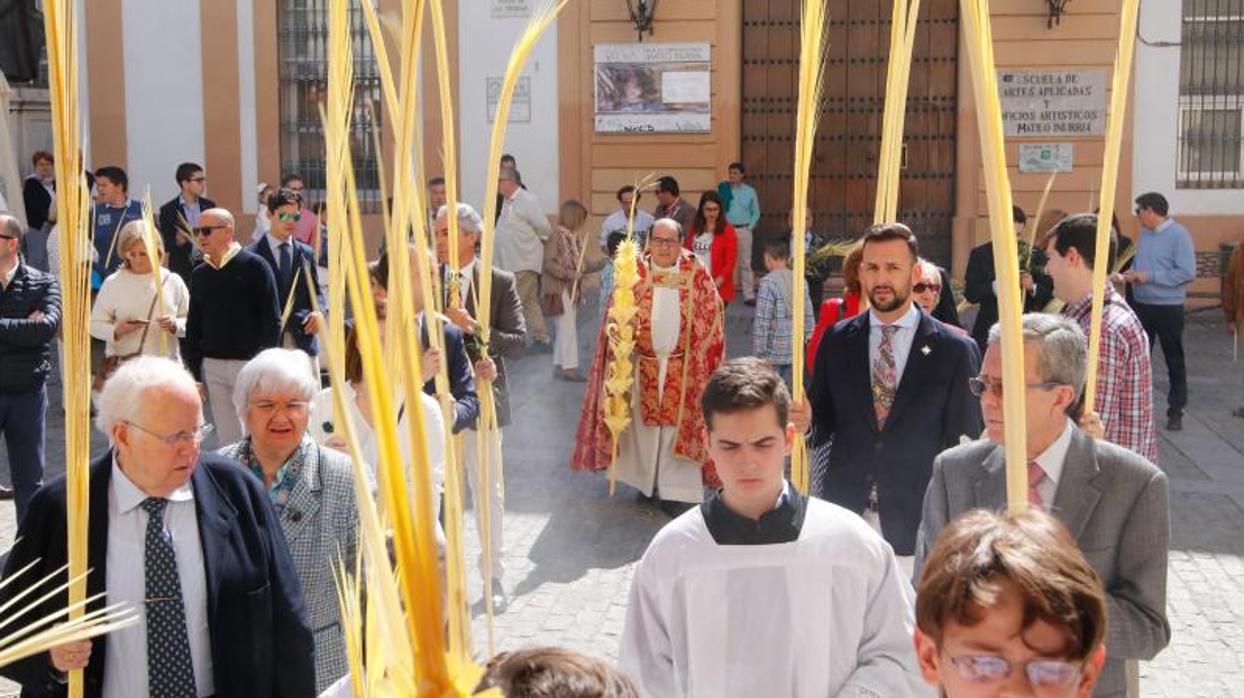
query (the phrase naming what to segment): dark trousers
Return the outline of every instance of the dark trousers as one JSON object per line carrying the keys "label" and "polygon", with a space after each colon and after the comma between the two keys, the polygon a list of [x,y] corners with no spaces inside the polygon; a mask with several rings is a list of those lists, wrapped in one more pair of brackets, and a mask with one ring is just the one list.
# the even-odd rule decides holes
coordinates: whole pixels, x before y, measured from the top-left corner
{"label": "dark trousers", "polygon": [[42,483],[44,468],[45,431],[47,400],[46,386],[24,393],[0,394],[0,428],[3,432],[7,447],[10,474],[16,506],[17,520],[20,523],[30,499]]}
{"label": "dark trousers", "polygon": [[1183,343],[1184,317],[1184,307],[1180,305],[1154,305],[1136,302],[1133,307],[1148,337],[1152,356],[1155,341],[1160,343],[1168,369],[1169,387],[1167,416],[1181,416],[1187,403],[1187,376]]}

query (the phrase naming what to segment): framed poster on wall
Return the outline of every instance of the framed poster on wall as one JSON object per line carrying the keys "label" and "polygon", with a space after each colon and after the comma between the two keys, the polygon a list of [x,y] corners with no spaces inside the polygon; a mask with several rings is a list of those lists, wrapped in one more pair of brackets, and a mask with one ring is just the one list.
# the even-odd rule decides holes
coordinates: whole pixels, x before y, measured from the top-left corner
{"label": "framed poster on wall", "polygon": [[708,133],[711,129],[711,59],[709,43],[672,43],[664,44],[636,43],[632,44],[599,44],[594,47],[595,129],[596,133]]}

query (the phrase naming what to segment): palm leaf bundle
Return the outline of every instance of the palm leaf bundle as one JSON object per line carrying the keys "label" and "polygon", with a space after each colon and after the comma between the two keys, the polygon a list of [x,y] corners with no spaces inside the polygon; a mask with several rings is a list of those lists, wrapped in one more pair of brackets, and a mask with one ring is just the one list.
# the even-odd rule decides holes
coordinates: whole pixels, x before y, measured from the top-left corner
{"label": "palm leaf bundle", "polygon": [[[1020,294],[1018,247],[1013,225],[1011,192],[1006,164],[1000,104],[992,42],[989,0],[960,0],[961,18],[970,66],[986,185],[989,217],[999,298],[999,316],[1002,333],[1003,382],[1007,385],[1024,384],[1024,348],[1021,325],[1022,305]],[[1006,478],[1008,503],[1012,510],[1021,511],[1028,506],[1027,468],[1024,391],[1011,390],[1004,393]]]}
{"label": "palm leaf bundle", "polygon": [[[66,474],[69,620],[74,621],[84,618],[88,551],[90,430],[90,353],[89,320],[91,300],[90,279],[93,245],[89,223],[89,202],[82,161],[79,86],[78,28],[74,3],[69,0],[45,0],[43,10],[57,185],[56,210],[61,240],[60,277],[62,296],[61,330]],[[80,698],[84,689],[81,669],[69,674],[70,698]]]}
{"label": "palm leaf bundle", "polygon": [[[816,129],[820,121],[820,105],[824,81],[824,52],[827,44],[825,0],[804,0],[802,8],[800,58],[797,79],[799,94],[796,119],[792,217],[793,240],[792,355],[792,372],[793,400],[797,403],[804,401],[804,363],[805,340],[804,336],[806,283],[806,229],[810,172]],[[811,483],[806,442],[799,438],[791,455],[792,482],[799,491],[806,494]]]}
{"label": "palm leaf bundle", "polygon": [[[1095,259],[1105,261],[1108,257],[1124,128],[1139,12],[1139,0],[1124,0],[1121,7],[1119,44],[1113,72],[1111,98],[1102,171],[1100,203],[1095,251]],[[1098,374],[1107,268],[1105,264],[1095,264],[1093,271],[1093,295],[1091,304],[1087,378],[1085,386],[1084,412],[1094,412],[1096,386]]]}

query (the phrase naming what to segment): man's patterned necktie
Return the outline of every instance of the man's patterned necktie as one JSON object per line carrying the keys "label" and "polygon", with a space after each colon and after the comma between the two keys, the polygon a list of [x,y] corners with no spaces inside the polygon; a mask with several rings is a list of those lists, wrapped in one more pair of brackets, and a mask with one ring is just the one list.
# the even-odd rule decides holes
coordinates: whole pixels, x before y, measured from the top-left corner
{"label": "man's patterned necktie", "polygon": [[197,693],[186,623],[185,610],[173,543],[164,525],[163,516],[168,500],[161,498],[148,498],[140,505],[149,514],[145,539],[145,575],[148,677],[149,696],[163,698],[193,698]]}
{"label": "man's patterned necktie", "polygon": [[889,414],[893,404],[897,388],[896,365],[893,350],[893,337],[899,328],[895,325],[882,325],[882,337],[872,369],[872,391],[875,411],[879,428],[884,429]]}
{"label": "man's patterned necktie", "polygon": [[1027,476],[1029,505],[1035,508],[1045,510],[1046,506],[1039,491],[1038,486],[1045,477],[1045,472],[1036,461],[1029,461]]}

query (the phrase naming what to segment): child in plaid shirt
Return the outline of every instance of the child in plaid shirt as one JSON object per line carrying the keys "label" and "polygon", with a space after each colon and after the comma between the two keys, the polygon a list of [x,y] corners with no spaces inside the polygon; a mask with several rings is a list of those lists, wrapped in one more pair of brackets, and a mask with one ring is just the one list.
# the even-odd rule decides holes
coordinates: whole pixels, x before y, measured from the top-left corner
{"label": "child in plaid shirt", "polygon": [[[793,315],[793,273],[788,266],[790,254],[789,242],[783,237],[766,242],[763,255],[765,265],[768,272],[761,282],[757,295],[753,331],[753,354],[768,361],[790,387],[792,379],[792,332],[791,327]],[[811,335],[815,318],[810,297],[805,287],[803,296],[804,310],[804,339]]]}

